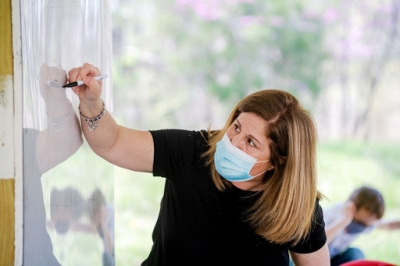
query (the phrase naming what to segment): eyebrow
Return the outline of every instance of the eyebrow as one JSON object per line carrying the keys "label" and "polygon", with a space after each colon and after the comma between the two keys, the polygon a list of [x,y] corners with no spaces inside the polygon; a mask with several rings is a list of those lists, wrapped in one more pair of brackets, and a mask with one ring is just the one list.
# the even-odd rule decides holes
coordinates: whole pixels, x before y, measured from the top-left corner
{"label": "eyebrow", "polygon": [[[253,135],[249,134],[249,137],[253,139],[257,142],[258,142],[259,145],[262,145],[260,141],[255,137]],[[239,125],[241,128],[242,126],[239,120],[238,119],[237,117],[235,120]]]}

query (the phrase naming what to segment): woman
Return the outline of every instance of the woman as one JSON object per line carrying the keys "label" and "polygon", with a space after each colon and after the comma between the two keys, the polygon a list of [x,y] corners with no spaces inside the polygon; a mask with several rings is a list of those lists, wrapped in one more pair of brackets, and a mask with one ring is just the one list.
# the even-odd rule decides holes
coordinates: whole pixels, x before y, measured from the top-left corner
{"label": "woman", "polygon": [[101,83],[92,78],[100,74],[99,69],[89,64],[70,70],[69,81],[83,80],[85,85],[72,88],[79,98],[83,132],[91,148],[100,156],[114,164],[134,171],[151,172],[155,176],[166,177],[165,189],[159,216],[153,232],[153,246],[149,256],[141,265],[289,265],[289,251],[295,265],[329,265],[322,211],[318,203],[320,196],[317,190],[315,166],[316,132],[312,118],[300,106],[295,98],[287,92],[275,90],[263,90],[250,95],[239,102],[233,110],[224,128],[218,131],[197,131],[175,130],[141,131],[118,126],[107,111],[100,97]]}

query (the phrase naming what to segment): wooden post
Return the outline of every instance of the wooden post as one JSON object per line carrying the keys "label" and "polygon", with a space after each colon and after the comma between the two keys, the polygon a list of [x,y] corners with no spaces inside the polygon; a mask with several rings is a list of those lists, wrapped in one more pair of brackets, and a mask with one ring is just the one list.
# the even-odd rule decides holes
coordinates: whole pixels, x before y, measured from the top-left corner
{"label": "wooden post", "polygon": [[14,132],[13,83],[13,50],[12,31],[11,0],[0,1],[0,85],[0,178],[0,265],[14,265],[14,255],[15,225],[14,204],[15,200],[14,187],[14,136]]}

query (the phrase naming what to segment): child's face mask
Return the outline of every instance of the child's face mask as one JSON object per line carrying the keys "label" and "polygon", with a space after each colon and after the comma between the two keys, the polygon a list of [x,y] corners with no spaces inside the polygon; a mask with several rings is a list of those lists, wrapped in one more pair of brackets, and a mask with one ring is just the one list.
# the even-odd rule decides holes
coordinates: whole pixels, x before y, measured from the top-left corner
{"label": "child's face mask", "polygon": [[356,234],[361,233],[367,229],[368,227],[353,220],[345,229],[347,233],[352,234]]}

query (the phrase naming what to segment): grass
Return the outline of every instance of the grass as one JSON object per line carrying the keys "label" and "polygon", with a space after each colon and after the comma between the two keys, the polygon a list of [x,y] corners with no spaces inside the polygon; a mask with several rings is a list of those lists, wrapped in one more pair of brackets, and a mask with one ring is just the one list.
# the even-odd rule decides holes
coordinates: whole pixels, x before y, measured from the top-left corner
{"label": "grass", "polygon": [[164,185],[164,181],[162,178],[154,177],[150,174],[137,173],[117,168],[115,182],[115,197],[117,213],[116,214],[116,259],[117,265],[139,265],[146,258],[150,251],[152,243],[151,234],[157,218],[161,198],[163,193]]}

